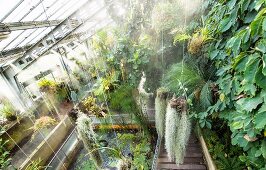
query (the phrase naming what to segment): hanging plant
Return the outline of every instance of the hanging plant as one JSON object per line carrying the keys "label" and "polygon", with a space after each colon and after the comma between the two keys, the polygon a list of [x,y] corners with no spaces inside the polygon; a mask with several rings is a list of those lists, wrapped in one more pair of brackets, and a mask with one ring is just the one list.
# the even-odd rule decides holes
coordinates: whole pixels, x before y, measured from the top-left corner
{"label": "hanging plant", "polygon": [[180,122],[180,115],[177,111],[176,106],[173,105],[173,101],[174,103],[176,99],[173,97],[169,103],[168,102],[166,113],[165,130],[165,146],[168,156],[168,158],[172,161],[176,160],[175,159],[175,145],[176,141],[175,136],[177,135],[178,125]]}
{"label": "hanging plant", "polygon": [[191,125],[190,121],[188,117],[187,108],[187,101],[182,97],[177,98],[173,97],[168,104],[167,108],[166,117],[165,136],[165,140],[166,150],[168,154],[169,159],[176,162],[177,165],[182,164],[184,159],[186,148],[186,147],[190,134]]}
{"label": "hanging plant", "polygon": [[97,168],[97,169],[101,169],[102,163],[103,163],[102,158],[99,152],[97,143],[96,142],[96,135],[93,129],[92,123],[91,119],[87,116],[85,114],[81,113],[78,118],[76,123],[77,125],[77,129],[79,136],[83,142],[84,146],[88,152],[89,156],[89,157],[94,163]]}
{"label": "hanging plant", "polygon": [[131,170],[132,162],[131,160],[124,158],[125,159],[121,159],[118,163],[118,167],[117,165],[118,169],[119,170]]}
{"label": "hanging plant", "polygon": [[162,137],[164,136],[165,122],[165,118],[167,106],[167,100],[168,90],[164,88],[160,88],[158,89],[157,90],[157,95],[155,99],[155,123],[157,132],[160,137]]}

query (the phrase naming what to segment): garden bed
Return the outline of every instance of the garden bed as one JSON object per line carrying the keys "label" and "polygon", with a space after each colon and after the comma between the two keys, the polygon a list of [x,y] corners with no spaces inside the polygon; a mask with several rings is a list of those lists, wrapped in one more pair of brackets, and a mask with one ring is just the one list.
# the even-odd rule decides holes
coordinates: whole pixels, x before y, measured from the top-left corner
{"label": "garden bed", "polygon": [[[151,169],[153,156],[153,152],[155,148],[155,138],[150,138],[144,137],[142,133],[137,130],[130,130],[118,129],[115,131],[102,132],[98,130],[97,134],[103,142],[102,150],[100,146],[100,153],[103,159],[103,168],[113,169],[113,170],[117,169],[118,164],[120,160],[120,158],[116,156],[116,151],[111,150],[114,149],[121,153],[121,155],[128,158],[128,159],[132,159],[132,166],[138,169]],[[83,146],[80,151],[79,151],[69,169],[72,170],[78,170],[91,169],[95,168],[92,161],[89,158],[87,150]]]}

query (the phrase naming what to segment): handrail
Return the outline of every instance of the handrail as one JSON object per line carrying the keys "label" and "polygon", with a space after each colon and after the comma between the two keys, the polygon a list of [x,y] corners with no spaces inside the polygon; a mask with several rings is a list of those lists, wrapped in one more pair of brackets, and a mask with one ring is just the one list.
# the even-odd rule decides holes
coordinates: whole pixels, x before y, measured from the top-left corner
{"label": "handrail", "polygon": [[156,170],[157,168],[157,160],[160,153],[160,150],[162,138],[158,136],[155,150],[154,157],[153,156],[152,170]]}

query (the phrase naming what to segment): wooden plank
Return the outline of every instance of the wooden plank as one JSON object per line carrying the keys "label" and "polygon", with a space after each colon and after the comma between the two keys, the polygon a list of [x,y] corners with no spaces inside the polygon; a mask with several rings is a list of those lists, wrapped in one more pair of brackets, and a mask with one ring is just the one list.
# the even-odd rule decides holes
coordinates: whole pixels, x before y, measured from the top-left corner
{"label": "wooden plank", "polygon": [[[184,164],[188,163],[188,164],[192,163],[197,164],[203,164],[204,162],[203,158],[194,157],[193,159],[193,157],[189,158],[190,157],[185,157],[184,160]],[[162,164],[165,163],[171,163],[171,161],[166,157],[160,157],[159,159],[158,157],[158,162]]]}
{"label": "wooden plank", "polygon": [[204,165],[199,165],[189,164],[181,165],[177,166],[176,164],[160,164],[159,166],[158,164],[158,169],[161,170],[206,170],[206,166]]}
{"label": "wooden plank", "polygon": [[[190,158],[193,157],[191,158],[196,157],[203,157],[203,155],[204,154],[200,153],[194,152],[196,153],[187,153],[185,157],[188,157]],[[163,153],[162,153],[158,156],[161,157],[167,157],[167,153],[165,152]]]}

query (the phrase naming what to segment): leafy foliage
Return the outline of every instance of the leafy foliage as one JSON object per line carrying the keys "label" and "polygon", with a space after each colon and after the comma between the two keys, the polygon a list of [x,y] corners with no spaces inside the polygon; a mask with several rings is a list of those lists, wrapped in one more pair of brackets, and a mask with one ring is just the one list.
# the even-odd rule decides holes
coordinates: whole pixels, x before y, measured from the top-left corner
{"label": "leafy foliage", "polygon": [[264,147],[265,138],[264,134],[265,128],[265,89],[265,50],[265,24],[266,14],[265,16],[266,6],[265,1],[260,0],[256,1],[244,0],[232,0],[226,1],[211,2],[211,8],[204,21],[206,27],[210,32],[212,37],[218,41],[213,41],[207,45],[206,50],[208,50],[209,58],[214,61],[218,70],[215,74],[220,78],[215,82],[218,84],[220,97],[216,104],[207,109],[207,115],[217,112],[221,112],[219,116],[227,122],[232,132],[232,144],[242,147],[245,152],[240,158],[244,161],[248,167],[258,169],[265,168],[266,158],[262,151]]}
{"label": "leafy foliage", "polygon": [[27,166],[25,170],[41,170],[45,169],[45,166],[42,166],[40,165],[42,161],[43,160],[39,159],[34,161],[33,161]]}
{"label": "leafy foliage", "polygon": [[8,168],[9,164],[10,166],[11,159],[9,157],[9,153],[5,148],[5,144],[9,141],[3,141],[2,137],[1,139],[0,137],[0,169],[4,169]]}
{"label": "leafy foliage", "polygon": [[137,111],[137,107],[135,101],[133,97],[133,87],[128,85],[121,85],[120,87],[110,94],[110,103],[109,107],[114,110],[117,111],[124,113],[133,113]]}

